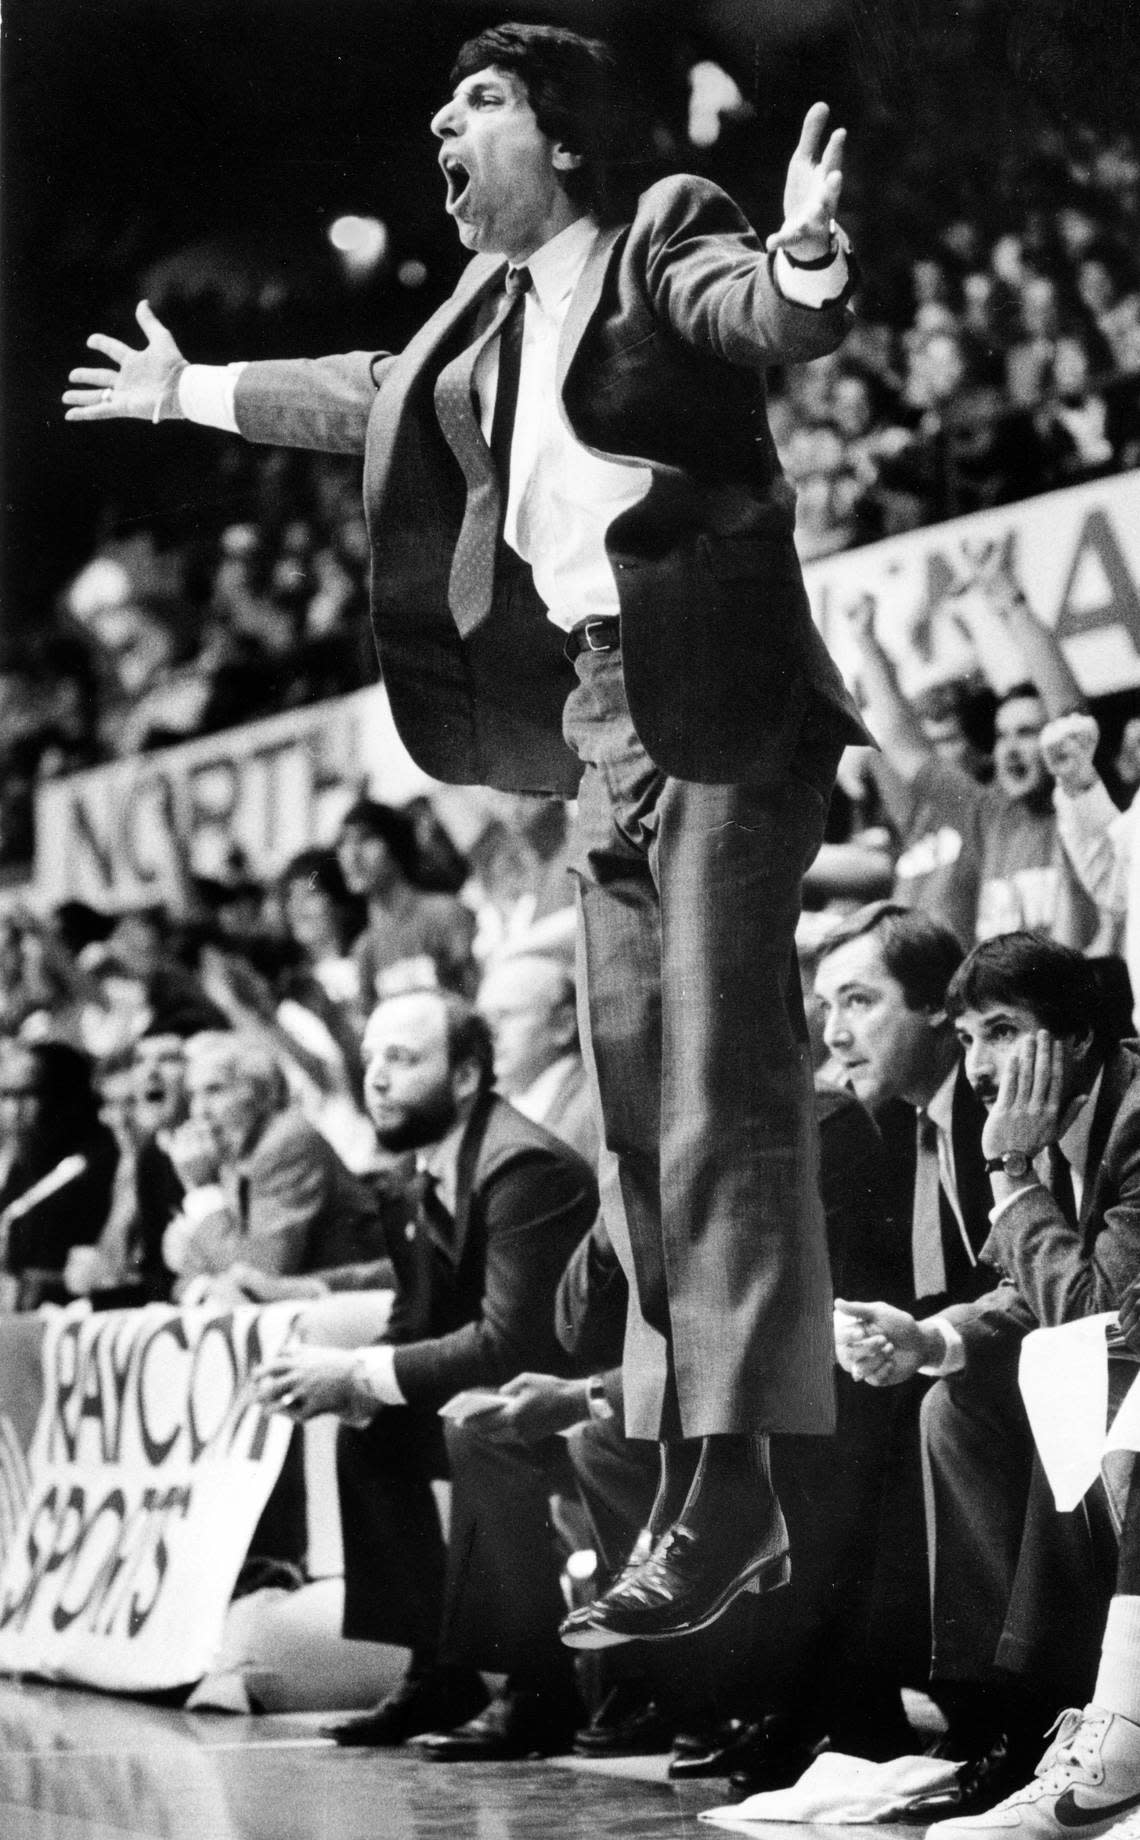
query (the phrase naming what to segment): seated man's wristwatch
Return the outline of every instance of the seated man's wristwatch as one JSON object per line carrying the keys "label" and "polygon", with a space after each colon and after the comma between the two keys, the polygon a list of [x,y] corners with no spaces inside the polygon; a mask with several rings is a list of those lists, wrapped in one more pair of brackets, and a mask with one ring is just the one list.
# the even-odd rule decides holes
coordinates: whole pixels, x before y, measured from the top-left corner
{"label": "seated man's wristwatch", "polygon": [[988,1158],[985,1163],[986,1173],[991,1174],[1000,1172],[1013,1181],[1022,1179],[1034,1171],[1031,1157],[1023,1150],[1009,1150],[997,1156]]}

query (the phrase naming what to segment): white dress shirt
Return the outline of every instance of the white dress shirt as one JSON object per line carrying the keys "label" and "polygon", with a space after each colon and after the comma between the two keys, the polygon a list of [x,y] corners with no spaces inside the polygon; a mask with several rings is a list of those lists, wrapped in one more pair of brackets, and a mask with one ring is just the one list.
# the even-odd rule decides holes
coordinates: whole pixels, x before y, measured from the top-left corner
{"label": "white dress shirt", "polygon": [[[604,546],[605,533],[619,513],[642,500],[650,485],[652,468],[637,461],[620,462],[594,453],[576,439],[563,417],[556,385],[558,342],[574,291],[593,249],[599,231],[591,217],[581,217],[536,251],[526,262],[533,283],[525,298],[519,393],[512,437],[509,492],[504,527],[505,539],[531,567],[537,591],[552,621],[564,631],[588,618],[614,616],[619,610],[617,587]],[[244,363],[221,366],[188,365],[179,378],[178,399],[186,419],[238,432],[233,396]],[[848,281],[846,242],[840,233],[832,261],[823,268],[795,267],[782,249],[773,257],[773,272],[780,292],[789,300],[815,309],[838,297]],[[489,440],[498,374],[498,339],[481,353],[474,379],[483,434]]]}

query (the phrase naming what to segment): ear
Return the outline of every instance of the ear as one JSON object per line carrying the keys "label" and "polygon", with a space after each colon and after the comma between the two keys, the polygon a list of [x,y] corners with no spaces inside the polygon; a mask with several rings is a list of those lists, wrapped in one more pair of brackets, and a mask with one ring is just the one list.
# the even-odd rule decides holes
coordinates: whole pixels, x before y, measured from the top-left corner
{"label": "ear", "polygon": [[453,1093],[456,1100],[461,1105],[474,1098],[478,1092],[480,1076],[478,1066],[472,1061],[464,1061],[454,1068],[451,1076]]}
{"label": "ear", "polygon": [[562,144],[557,144],[553,150],[552,159],[552,164],[555,170],[566,171],[578,169],[583,165],[583,156],[573,152]]}

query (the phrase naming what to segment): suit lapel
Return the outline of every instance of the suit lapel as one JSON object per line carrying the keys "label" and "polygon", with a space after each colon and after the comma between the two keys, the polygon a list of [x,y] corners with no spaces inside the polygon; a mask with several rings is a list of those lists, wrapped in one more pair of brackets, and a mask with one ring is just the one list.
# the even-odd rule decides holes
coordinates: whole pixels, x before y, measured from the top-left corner
{"label": "suit lapel", "polygon": [[454,1265],[459,1266],[469,1236],[477,1166],[485,1135],[495,1101],[493,1094],[486,1094],[477,1100],[460,1143],[457,1165],[456,1200],[454,1239]]}
{"label": "suit lapel", "polygon": [[388,369],[373,412],[371,466],[383,472],[389,460],[392,446],[408,397],[441,347],[445,346],[464,317],[491,292],[498,289],[507,265],[504,257],[476,257],[464,271],[453,293],[410,340]]}
{"label": "suit lapel", "polygon": [[1088,1151],[1079,1220],[1083,1228],[1091,1215],[1109,1137],[1127,1090],[1136,1074],[1136,1062],[1122,1050],[1118,1049],[1105,1060],[1100,1089],[1089,1136]]}
{"label": "suit lapel", "polygon": [[959,1067],[953,1091],[951,1133],[958,1198],[973,1251],[978,1254],[990,1231],[989,1211],[992,1204],[992,1194],[981,1148],[981,1134],[985,1118],[984,1109],[970,1087],[963,1068]]}
{"label": "suit lapel", "polygon": [[599,304],[602,287],[612,252],[626,226],[620,225],[600,230],[573,293],[560,336],[557,364],[557,397],[562,400],[567,375],[587,326]]}

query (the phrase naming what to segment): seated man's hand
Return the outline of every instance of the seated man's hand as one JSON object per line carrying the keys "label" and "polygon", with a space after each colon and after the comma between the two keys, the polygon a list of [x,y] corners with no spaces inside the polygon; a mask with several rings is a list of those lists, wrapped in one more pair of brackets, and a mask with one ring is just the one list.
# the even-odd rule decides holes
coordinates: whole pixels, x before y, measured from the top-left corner
{"label": "seated man's hand", "polygon": [[268,1303],[283,1300],[314,1300],[329,1295],[329,1286],[318,1277],[299,1275],[283,1276],[264,1272],[259,1268],[246,1262],[239,1261],[232,1264],[225,1275],[244,1301]]}
{"label": "seated man's hand", "polygon": [[328,1413],[357,1422],[374,1416],[379,1407],[362,1382],[355,1351],[290,1345],[258,1368],[254,1375],[255,1398],[263,1410],[281,1412],[296,1420],[305,1420]]}
{"label": "seated man's hand", "polygon": [[97,1247],[89,1245],[78,1245],[70,1247],[63,1274],[63,1286],[70,1296],[84,1296],[113,1282],[113,1275],[107,1260]]}
{"label": "seated man's hand", "polygon": [[905,1311],[881,1302],[863,1303],[836,1299],[834,1316],[836,1360],[855,1379],[877,1387],[897,1385],[911,1378],[921,1367],[937,1364],[942,1355],[941,1339]]}
{"label": "seated man's hand", "polygon": [[996,1098],[987,1114],[981,1140],[983,1154],[988,1160],[1010,1152],[1022,1152],[1032,1159],[1047,1146],[1058,1142],[1062,1099],[1066,1087],[1068,1043],[1044,1030],[1039,1030],[1016,1041],[1002,1069]]}
{"label": "seated man's hand", "polygon": [[550,1375],[522,1373],[499,1388],[500,1407],[479,1412],[472,1420],[482,1434],[497,1440],[518,1439],[526,1443],[538,1442],[580,1422],[588,1416],[586,1381],[565,1379]]}
{"label": "seated man's hand", "polygon": [[217,1139],[211,1128],[200,1119],[188,1119],[171,1133],[168,1145],[168,1153],[183,1187],[188,1190],[217,1182],[222,1160]]}

